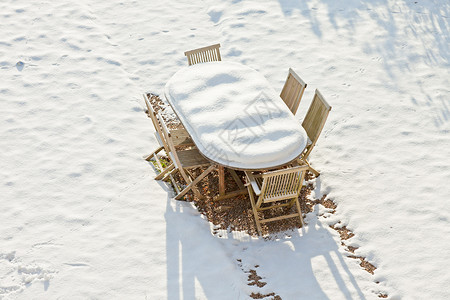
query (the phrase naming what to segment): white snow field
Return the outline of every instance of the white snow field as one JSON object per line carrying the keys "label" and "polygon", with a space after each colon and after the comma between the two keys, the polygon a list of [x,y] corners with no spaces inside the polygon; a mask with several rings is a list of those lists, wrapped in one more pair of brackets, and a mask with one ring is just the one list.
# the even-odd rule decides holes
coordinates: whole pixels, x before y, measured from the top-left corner
{"label": "white snow field", "polygon": [[[0,13],[0,299],[249,299],[251,293],[275,293],[283,299],[378,299],[378,293],[387,294],[389,299],[449,299],[450,223],[450,29],[450,2],[446,0],[308,1],[296,0],[244,1],[235,0],[215,1],[48,1],[1,0]],[[302,120],[317,87],[333,107],[318,144],[311,155],[311,164],[323,174],[316,180],[315,199],[325,193],[338,204],[335,215],[318,205],[305,219],[308,224],[303,228],[267,241],[236,232],[211,233],[211,226],[190,203],[174,201],[170,189],[153,179],[155,170],[141,158],[157,146],[150,120],[143,113],[142,92],[152,92],[163,95],[165,83],[187,62],[184,51],[220,42],[223,60],[239,62],[262,73],[276,91],[280,91],[291,66],[308,84],[296,117]],[[355,251],[377,267],[373,276],[361,268],[358,260],[348,258],[337,232],[327,226],[340,221],[356,234],[345,244],[360,247]],[[247,285],[248,271],[254,268],[267,284],[262,288]]]}

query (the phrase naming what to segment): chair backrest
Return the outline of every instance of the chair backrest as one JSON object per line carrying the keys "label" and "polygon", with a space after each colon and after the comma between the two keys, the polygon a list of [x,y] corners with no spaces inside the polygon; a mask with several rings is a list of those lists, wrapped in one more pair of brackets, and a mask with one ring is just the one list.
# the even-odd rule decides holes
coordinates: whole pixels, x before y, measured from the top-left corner
{"label": "chair backrest", "polygon": [[178,156],[175,146],[172,141],[171,134],[166,125],[160,113],[158,111],[157,118],[161,124],[162,131],[169,148],[169,150],[167,153],[170,158],[182,176],[185,181],[189,183],[190,181],[189,177],[188,176],[183,168]]}
{"label": "chair backrest", "polygon": [[314,97],[312,102],[310,106],[302,123],[302,125],[312,143],[306,147],[307,151],[303,154],[303,158],[307,158],[315,145],[324,126],[327,119],[329,113],[332,107],[327,103],[321,93],[316,89]]}
{"label": "chair backrest", "polygon": [[299,105],[303,94],[305,89],[308,85],[289,67],[289,72],[284,86],[281,92],[280,96],[295,116]]}
{"label": "chair backrest", "polygon": [[147,108],[148,112],[147,114],[149,115],[150,113],[150,107],[152,107],[149,101],[148,97],[144,92],[143,96],[145,104]]}
{"label": "chair backrest", "polygon": [[305,173],[309,166],[299,166],[265,173],[261,176],[263,180],[262,182],[261,191],[258,201],[258,203],[263,202],[269,202],[298,197],[302,186],[305,175]]}
{"label": "chair backrest", "polygon": [[157,117],[161,126],[163,136],[167,143],[169,148],[167,152],[168,155],[174,164],[175,166],[180,172],[183,178],[188,182],[189,182],[187,175],[183,169],[180,161],[174,144],[171,137],[171,134],[160,113],[161,112],[158,112]]}
{"label": "chair backrest", "polygon": [[220,45],[221,44],[216,44],[209,46],[200,48],[188,51],[185,52],[185,56],[187,56],[189,66],[192,65],[199,63],[215,61],[221,61],[221,57],[219,49]]}
{"label": "chair backrest", "polygon": [[146,106],[148,111],[147,115],[150,117],[155,128],[156,131],[159,126],[159,125],[156,119],[156,113],[149,101],[148,96],[147,98],[146,94],[143,94],[144,99],[145,103]]}
{"label": "chair backrest", "polygon": [[156,113],[149,101],[146,95],[144,93],[144,100],[148,110],[148,114],[151,119],[156,131],[162,145],[167,153],[168,153],[169,149],[165,136],[163,135],[161,123],[158,118]]}

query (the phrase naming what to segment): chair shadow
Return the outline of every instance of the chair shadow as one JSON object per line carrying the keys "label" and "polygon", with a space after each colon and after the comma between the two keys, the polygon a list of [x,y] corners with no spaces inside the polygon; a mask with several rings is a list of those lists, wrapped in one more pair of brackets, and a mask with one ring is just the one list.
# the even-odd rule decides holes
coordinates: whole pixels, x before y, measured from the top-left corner
{"label": "chair shadow", "polygon": [[[262,238],[252,238],[241,232],[223,231],[221,237],[215,236],[211,233],[210,225],[189,203],[177,201],[168,196],[165,216],[166,222],[166,242],[168,299],[195,299],[199,297],[198,292],[199,287],[208,299],[230,299],[236,297],[236,291],[233,296],[223,295],[223,291],[229,291],[232,286],[244,298],[249,298],[247,282],[247,276],[237,263],[238,258],[247,270],[259,264],[258,275],[264,276],[265,272],[274,274],[270,270],[277,270],[276,276],[270,275],[264,279],[277,295],[276,288],[280,287],[280,297],[288,299],[331,299],[337,297],[325,292],[330,284],[342,292],[339,298],[352,299],[366,299],[348,266],[349,260],[345,260],[331,231],[325,227],[317,217],[317,210],[307,216],[308,224],[299,231],[292,231],[292,235],[267,241]],[[228,282],[227,275],[235,277],[234,282]],[[210,253],[214,248],[216,253]]]}
{"label": "chair shadow", "polygon": [[[277,276],[266,280],[274,286],[295,286],[296,288],[291,294],[285,295],[287,299],[332,299],[336,298],[355,299],[355,293],[359,299],[366,299],[354,276],[351,272],[343,255],[339,250],[339,243],[334,239],[330,230],[324,227],[322,223],[317,217],[317,205],[315,211],[307,215],[308,224],[298,231],[285,232],[284,237],[278,238],[274,234],[275,240],[264,241],[260,240],[243,242],[241,244],[251,265],[260,265],[261,270],[264,270],[264,265],[269,263],[269,269],[278,268]],[[330,279],[334,281],[342,293],[341,297],[324,292],[324,287],[330,285]],[[320,273],[328,272],[327,281],[323,280],[319,281],[316,274],[320,265]],[[325,265],[321,263],[313,263],[318,260],[326,261]],[[232,239],[232,233],[227,236]],[[266,245],[254,245],[258,243]],[[257,256],[257,260],[252,258]]]}

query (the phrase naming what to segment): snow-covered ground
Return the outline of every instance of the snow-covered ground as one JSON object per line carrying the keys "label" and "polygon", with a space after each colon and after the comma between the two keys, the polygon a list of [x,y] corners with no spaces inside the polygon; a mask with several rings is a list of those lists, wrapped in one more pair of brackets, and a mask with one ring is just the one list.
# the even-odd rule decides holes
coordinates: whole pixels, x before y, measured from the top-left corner
{"label": "snow-covered ground", "polygon": [[[132,1],[46,1],[2,0],[0,4],[0,248],[0,298],[11,299],[197,299],[247,299],[252,292],[275,293],[285,299],[378,299],[377,293],[387,293],[391,299],[449,299],[450,274],[446,267],[450,257],[450,90],[450,4],[447,0],[423,1],[312,1],[290,0],[268,1]],[[221,42],[222,59],[242,63],[261,72],[277,91],[281,89],[290,66],[309,84],[296,117],[302,119],[317,87],[334,108],[310,160],[322,173],[316,184],[315,198],[325,193],[338,204],[337,212],[324,219],[321,206],[305,217],[309,225],[287,237],[269,241],[251,238],[241,232],[211,234],[210,226],[190,204],[172,200],[169,189],[153,179],[154,171],[141,157],[156,147],[151,123],[143,112],[141,93],[149,91],[161,94],[167,81],[186,61],[183,51]],[[346,243],[360,248],[355,251],[377,267],[374,276],[362,270],[357,260],[347,258],[338,234],[327,226],[339,220],[356,234]],[[254,267],[267,285],[260,289],[247,285],[247,272]]]}

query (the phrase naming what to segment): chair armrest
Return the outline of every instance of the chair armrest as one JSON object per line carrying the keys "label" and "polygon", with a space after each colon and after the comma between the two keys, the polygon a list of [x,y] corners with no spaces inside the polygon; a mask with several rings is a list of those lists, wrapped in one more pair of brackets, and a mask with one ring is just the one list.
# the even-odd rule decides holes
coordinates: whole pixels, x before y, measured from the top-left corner
{"label": "chair armrest", "polygon": [[250,172],[245,171],[245,173],[250,185],[251,185],[253,190],[258,197],[261,193],[261,191],[258,185],[255,177],[257,177]]}
{"label": "chair armrest", "polygon": [[160,136],[158,132],[155,132],[155,136],[158,142],[161,147],[164,147],[164,145]]}

